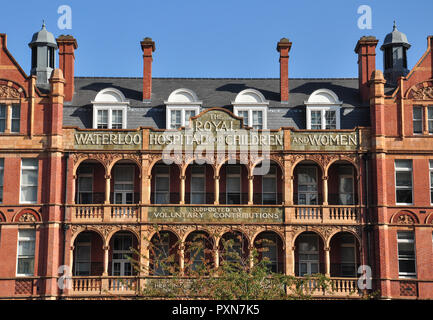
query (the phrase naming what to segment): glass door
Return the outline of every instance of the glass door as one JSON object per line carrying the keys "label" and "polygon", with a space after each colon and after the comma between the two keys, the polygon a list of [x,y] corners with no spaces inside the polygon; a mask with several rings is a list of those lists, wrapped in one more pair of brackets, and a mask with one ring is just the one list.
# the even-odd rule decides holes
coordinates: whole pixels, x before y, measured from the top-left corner
{"label": "glass door", "polygon": [[131,256],[132,238],[131,234],[119,234],[114,236],[113,243],[113,247],[112,270],[112,276],[132,276],[132,265],[127,256]]}
{"label": "glass door", "polygon": [[134,200],[133,198],[134,192],[134,167],[130,166],[116,166],[114,172],[114,204],[132,204]]}
{"label": "glass door", "polygon": [[202,204],[206,203],[205,198],[206,187],[205,184],[205,166],[192,166],[191,171],[191,204]]}
{"label": "glass door", "polygon": [[80,204],[92,204],[93,202],[93,171],[92,167],[84,166],[79,170],[77,180],[77,192],[78,196],[77,203]]}
{"label": "glass door", "polygon": [[229,204],[240,204],[241,202],[241,167],[236,165],[230,165],[226,167],[227,169],[226,185],[227,193],[226,191],[227,196],[226,203]]}
{"label": "glass door", "polygon": [[312,234],[310,235],[301,235],[299,241],[299,275],[302,276],[314,274],[319,273],[319,240],[317,235]]}
{"label": "glass door", "polygon": [[339,205],[354,205],[354,182],[353,167],[349,166],[340,166],[339,169],[338,183],[339,191]]}
{"label": "glass door", "polygon": [[277,168],[275,165],[271,165],[267,174],[263,176],[262,181],[262,204],[266,205],[267,204],[277,204]]}
{"label": "glass door", "polygon": [[298,170],[298,205],[318,205],[318,197],[317,174],[317,168],[313,166],[301,166]]}
{"label": "glass door", "polygon": [[157,166],[155,170],[156,171],[155,182],[155,198],[154,200],[156,204],[168,204],[170,201],[169,197],[170,195],[170,177],[169,175],[170,171],[170,167],[168,166]]}

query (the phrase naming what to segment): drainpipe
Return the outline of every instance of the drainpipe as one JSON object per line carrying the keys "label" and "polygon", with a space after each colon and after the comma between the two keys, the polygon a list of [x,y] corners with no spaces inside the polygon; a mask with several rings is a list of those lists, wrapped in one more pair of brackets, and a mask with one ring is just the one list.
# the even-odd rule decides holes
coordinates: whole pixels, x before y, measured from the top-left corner
{"label": "drainpipe", "polygon": [[369,186],[369,153],[367,153],[363,155],[365,168],[364,191],[364,202],[366,207],[365,222],[367,224],[364,229],[366,234],[367,240],[367,265],[371,267],[371,227],[370,207]]}
{"label": "drainpipe", "polygon": [[[62,265],[65,265],[66,256],[65,258],[67,245],[66,240],[66,233],[70,226],[66,224],[66,212],[67,206],[66,206],[68,198],[68,176],[69,170],[68,172],[69,156],[69,152],[65,152],[65,162],[66,160],[65,166],[66,166],[65,170],[65,174],[64,187],[65,193],[63,207],[63,212],[64,212],[63,216],[63,220],[62,227],[63,231],[64,243],[63,250]],[[64,289],[61,289],[61,299],[64,299],[63,295]]]}

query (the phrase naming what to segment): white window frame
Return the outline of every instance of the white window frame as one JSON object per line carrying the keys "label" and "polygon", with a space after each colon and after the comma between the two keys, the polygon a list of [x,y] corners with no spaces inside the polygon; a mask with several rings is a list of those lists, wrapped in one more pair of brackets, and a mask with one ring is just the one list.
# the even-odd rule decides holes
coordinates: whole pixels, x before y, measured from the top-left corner
{"label": "white window frame", "polygon": [[3,198],[4,192],[3,187],[4,189],[4,158],[0,158],[0,181],[1,181],[0,185],[1,195],[2,195],[0,199],[0,203],[3,203]]}
{"label": "white window frame", "polygon": [[185,118],[186,111],[194,111],[196,117],[200,112],[200,106],[187,106],[171,105],[167,105],[166,108],[166,128],[169,129],[178,129],[176,128],[172,128],[171,123],[171,115],[172,111],[181,111],[181,123],[180,127],[186,127],[186,116]]}
{"label": "white window frame", "polygon": [[[414,201],[413,186],[413,161],[410,159],[395,159],[394,162],[394,173],[395,182],[394,180],[395,186],[395,201],[396,205],[413,205]],[[403,203],[397,202],[397,188],[398,190],[397,183],[397,172],[399,171],[403,172],[410,171],[411,173],[411,184],[412,202],[410,203]],[[398,168],[397,170],[396,161],[410,161],[411,165],[411,166],[410,170],[406,168]],[[400,187],[402,189],[406,189],[401,187]]]}
{"label": "white window frame", "polygon": [[431,121],[433,126],[433,118],[429,118],[429,110],[432,110],[432,115],[433,113],[433,105],[429,105],[428,107],[427,105],[427,128],[428,134],[433,135],[433,131],[430,130],[430,128],[429,123],[430,125]]}
{"label": "white window frame", "polygon": [[[122,129],[127,129],[127,108],[130,102],[126,100],[122,92],[114,88],[106,88],[100,91],[99,91],[95,98],[95,100],[90,102],[93,104],[93,121],[92,125],[94,129],[103,130],[112,129],[112,111],[117,110],[122,110]],[[108,129],[97,129],[97,115],[99,110],[108,110]]]}
{"label": "white window frame", "polygon": [[[112,129],[112,111],[116,110],[120,110],[122,113],[122,129],[126,129],[127,127],[127,106],[120,106],[94,105],[93,110],[93,127],[94,129],[103,130]],[[97,116],[99,110],[107,110],[108,112],[108,128],[106,129],[98,129],[98,120]]]}
{"label": "white window frame", "polygon": [[[311,126],[311,112],[314,111],[320,111],[321,113],[321,130],[338,130],[341,128],[340,123],[340,111],[341,107],[339,106],[307,106],[307,129],[312,131]],[[334,129],[326,129],[326,119],[325,117],[326,111],[335,111],[336,115],[336,128]]]}
{"label": "white window frame", "polygon": [[[134,186],[135,178],[135,167],[132,165],[120,165],[114,167],[113,192],[113,203],[115,204],[129,204],[126,200],[126,194],[128,193],[132,193],[132,201],[132,205],[136,199],[134,199],[135,193],[134,194],[135,184]],[[132,170],[132,180],[128,181],[129,180],[116,180],[115,177],[116,173],[114,172],[121,169]],[[132,189],[130,190],[122,190],[120,191],[116,190],[116,186],[118,186],[119,185],[132,185]],[[121,194],[122,201],[121,203],[117,203],[116,200],[116,196],[117,194]]]}
{"label": "white window frame", "polygon": [[266,130],[267,128],[267,113],[268,109],[267,106],[234,106],[234,114],[239,117],[243,117],[238,113],[241,111],[247,111],[248,113],[248,122],[247,126],[251,128],[253,128],[253,111],[261,111],[262,113],[262,129],[259,130]]}
{"label": "white window frame", "polygon": [[432,177],[433,169],[433,160],[429,160],[429,172],[430,192],[430,202],[433,206],[433,195],[432,197],[433,189],[433,181]]}
{"label": "white window frame", "polygon": [[[399,243],[413,243],[414,252],[413,250],[415,271],[416,272],[412,273],[401,272],[399,266],[398,267],[398,274],[399,278],[408,278],[410,279],[417,278],[417,266],[416,251],[415,232],[413,231],[407,231],[399,230],[401,231],[397,231],[397,260],[398,264],[400,260],[399,251]],[[413,240],[403,239],[398,239],[398,236],[399,232],[411,232],[413,235]],[[410,259],[405,259],[408,260]]]}
{"label": "white window frame", "polygon": [[[424,130],[424,106],[420,105],[414,105],[412,109],[412,115],[413,135],[422,135]],[[421,124],[421,131],[419,132],[415,132],[415,122],[420,122]],[[421,111],[421,117],[420,119],[416,118],[415,117],[415,109],[417,109]]]}
{"label": "white window frame", "polygon": [[[19,202],[21,204],[34,204],[38,203],[39,195],[39,159],[37,158],[22,158],[21,161],[20,179]],[[36,201],[23,201],[22,198],[22,190],[23,184],[22,186],[23,176],[23,171],[24,169],[29,170],[36,170],[38,179],[38,181],[36,185]],[[26,159],[31,159],[36,160],[37,165],[35,166],[23,166],[23,160]],[[26,185],[27,187],[32,185]]]}
{"label": "white window frame", "polygon": [[[35,261],[36,241],[36,230],[34,229],[19,229],[18,232],[17,242],[16,259],[16,276],[19,277],[34,276]],[[28,257],[33,257],[33,271],[32,273],[26,274],[18,273],[18,268],[19,264],[18,262],[20,258],[30,258]],[[21,256],[19,255],[20,241],[33,242],[34,242],[34,246],[33,255],[31,256]],[[33,231],[34,238],[30,240],[26,240],[21,237],[20,236],[20,231]]]}
{"label": "white window frame", "polygon": [[232,165],[232,168],[236,167],[239,169],[239,173],[228,173],[228,170],[229,166],[226,166],[226,186],[225,190],[226,196],[226,204],[228,204],[229,200],[229,194],[233,194],[235,192],[229,192],[228,183],[229,178],[239,178],[239,204],[242,204],[242,169],[241,165],[237,164],[236,165]]}

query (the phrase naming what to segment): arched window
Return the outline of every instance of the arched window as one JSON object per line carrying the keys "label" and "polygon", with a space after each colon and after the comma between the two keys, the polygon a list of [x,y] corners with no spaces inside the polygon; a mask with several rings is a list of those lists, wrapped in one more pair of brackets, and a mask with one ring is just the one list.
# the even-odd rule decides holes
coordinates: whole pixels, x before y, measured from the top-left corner
{"label": "arched window", "polygon": [[188,127],[189,125],[190,118],[196,116],[200,111],[200,107],[203,101],[199,101],[197,96],[192,90],[181,88],[172,92],[168,98],[168,100],[163,102],[166,104],[166,129],[176,129],[180,127]]}
{"label": "arched window", "polygon": [[307,129],[314,130],[320,130],[329,129],[331,130],[340,129],[340,109],[343,102],[339,100],[338,96],[332,91],[327,89],[320,89],[313,92],[305,103],[307,108],[306,112],[307,116]]}
{"label": "arched window", "polygon": [[236,97],[235,101],[232,101],[232,105],[234,106],[234,112],[236,116],[243,117],[243,122],[244,126],[251,127],[255,129],[267,129],[267,111],[269,102],[264,98],[263,94],[256,90],[252,89],[247,89],[240,92]]}
{"label": "arched window", "polygon": [[129,105],[129,101],[126,101],[124,95],[119,90],[112,88],[107,88],[100,91],[96,96],[94,101],[92,101],[93,105],[93,129],[125,129],[127,124],[126,115],[127,117],[127,106]]}

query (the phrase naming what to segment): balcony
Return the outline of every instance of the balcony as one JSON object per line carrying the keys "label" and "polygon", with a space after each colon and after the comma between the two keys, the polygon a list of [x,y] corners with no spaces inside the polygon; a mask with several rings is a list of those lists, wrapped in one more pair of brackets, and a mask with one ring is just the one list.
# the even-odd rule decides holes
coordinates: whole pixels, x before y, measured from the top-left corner
{"label": "balcony", "polygon": [[[100,276],[96,277],[71,277],[71,287],[66,296],[73,297],[96,296],[136,296],[141,294],[139,288],[147,285],[156,286],[160,289],[169,285],[169,277],[149,276],[137,277],[139,276],[125,277]],[[317,281],[313,280],[308,281],[304,289],[305,293],[310,295],[314,298],[358,298],[362,297],[358,291],[356,278],[331,278],[331,287],[326,291],[318,287]]]}
{"label": "balcony", "polygon": [[126,205],[120,204],[109,204],[105,205],[101,204],[78,204],[74,205],[69,205],[68,207],[70,211],[71,222],[108,222],[113,221],[120,222],[136,222],[140,221],[140,214],[141,210],[139,205],[135,204],[130,204]]}
{"label": "balcony", "polygon": [[361,222],[361,215],[363,207],[356,205],[295,205],[295,206],[287,208],[288,220],[292,223],[298,223],[302,224],[309,223],[321,223],[344,224],[355,224]]}

